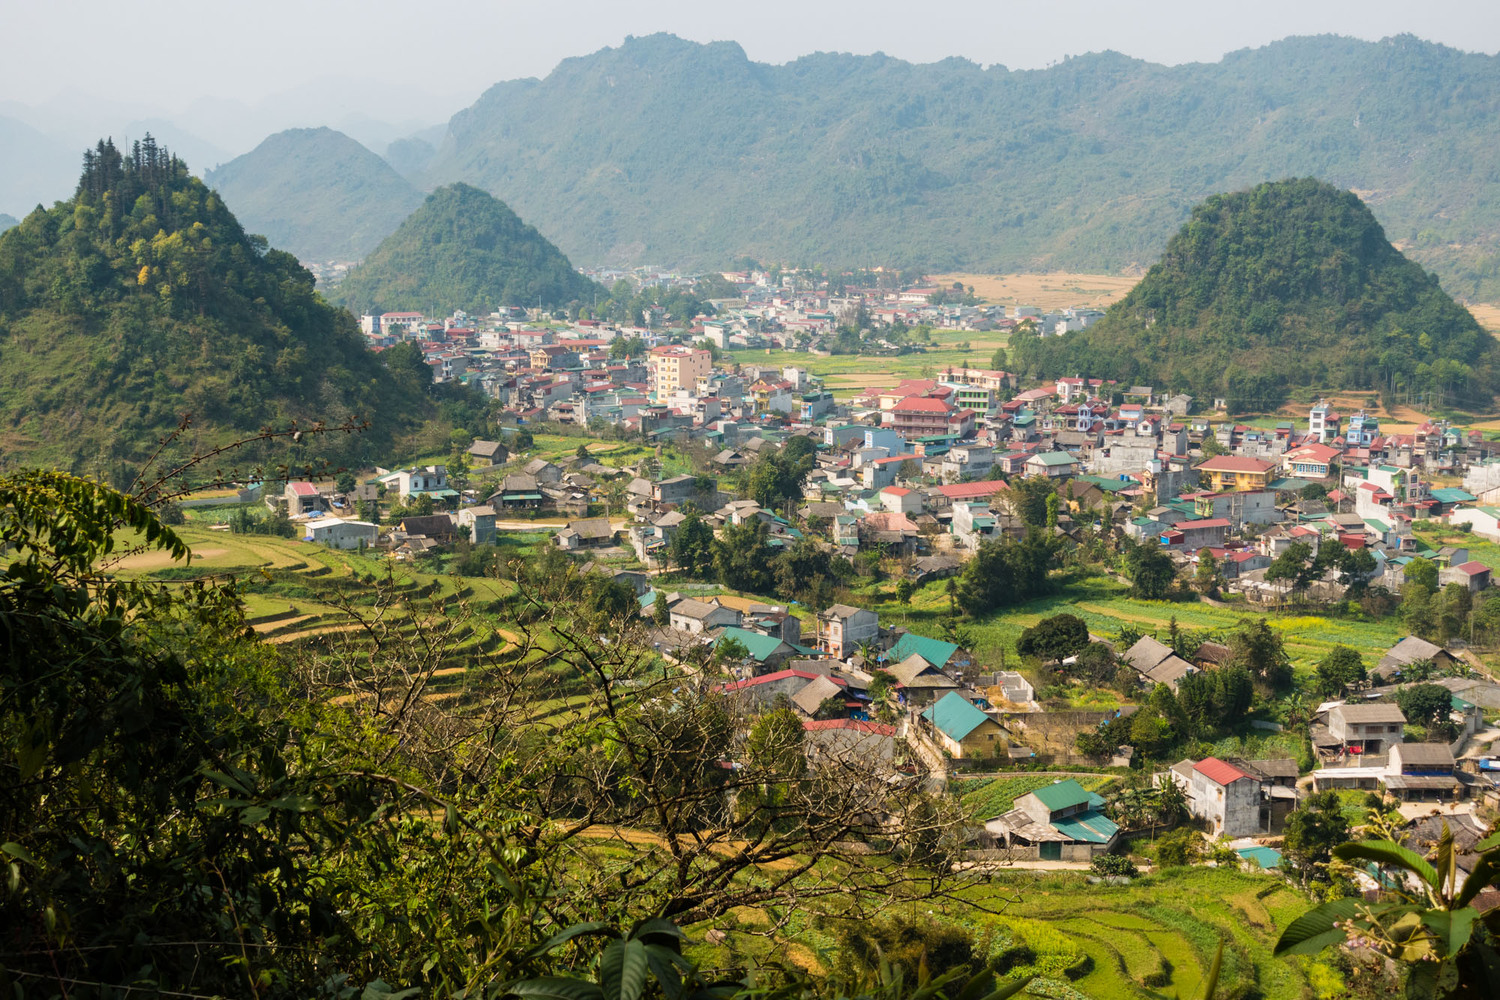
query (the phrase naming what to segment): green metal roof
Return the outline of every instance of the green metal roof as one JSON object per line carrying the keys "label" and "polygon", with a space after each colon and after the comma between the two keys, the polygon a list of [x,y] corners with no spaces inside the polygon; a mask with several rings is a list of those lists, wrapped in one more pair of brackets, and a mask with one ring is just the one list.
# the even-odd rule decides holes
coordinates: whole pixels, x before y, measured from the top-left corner
{"label": "green metal roof", "polygon": [[1035,789],[1033,793],[1040,802],[1053,812],[1063,809],[1091,802],[1094,797],[1074,779],[1068,779]]}
{"label": "green metal roof", "polygon": [[1478,498],[1462,489],[1450,487],[1430,490],[1431,497],[1445,503],[1471,502]]}
{"label": "green metal roof", "polygon": [[1028,460],[1035,459],[1045,466],[1054,467],[1065,465],[1076,464],[1076,459],[1072,455],[1065,452],[1040,452],[1033,455]]}
{"label": "green metal roof", "polygon": [[938,667],[943,667],[959,648],[956,644],[910,633],[906,633],[885,655],[886,662],[898,663],[915,653]]}
{"label": "green metal roof", "polygon": [[955,741],[961,741],[987,721],[992,721],[990,717],[956,692],[950,691],[941,699],[923,712],[923,717],[932,723],[936,728]]}
{"label": "green metal roof", "polygon": [[779,638],[765,635],[736,627],[728,627],[713,641],[713,645],[727,638],[733,638],[745,646],[750,657],[759,662],[763,662],[777,651],[784,641]]}
{"label": "green metal roof", "polygon": [[1056,830],[1077,842],[1107,844],[1115,837],[1119,830],[1119,826],[1101,812],[1090,810],[1049,824]]}

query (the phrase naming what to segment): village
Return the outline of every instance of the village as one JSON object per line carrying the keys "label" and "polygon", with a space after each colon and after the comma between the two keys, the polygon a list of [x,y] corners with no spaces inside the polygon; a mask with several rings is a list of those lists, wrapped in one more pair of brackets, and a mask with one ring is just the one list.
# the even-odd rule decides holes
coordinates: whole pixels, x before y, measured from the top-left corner
{"label": "village", "polygon": [[[801,718],[810,746],[851,755],[894,780],[921,772],[942,783],[1041,767],[1053,776],[970,829],[972,857],[1005,864],[1080,864],[1121,847],[1122,826],[1087,776],[1145,766],[1153,791],[1195,819],[1208,843],[1227,844],[1249,863],[1273,868],[1288,816],[1309,797],[1332,788],[1396,808],[1414,831],[1428,830],[1435,809],[1473,845],[1500,801],[1490,776],[1500,689],[1473,648],[1473,616],[1492,585],[1492,567],[1459,543],[1430,548],[1423,531],[1500,542],[1500,444],[1440,420],[1385,434],[1376,415],[1316,401],[1301,419],[1237,423],[1211,401],[1087,373],[1029,385],[1011,371],[962,367],[835,394],[802,365],[759,366],[728,348],[772,345],[818,356],[842,311],[864,307],[873,323],[1069,328],[1090,313],[932,305],[922,287],[854,302],[745,286],[746,304],[679,331],[536,323],[505,309],[479,324],[460,314],[434,324],[412,313],[365,317],[374,346],[417,340],[436,380],[468,380],[499,402],[505,434],[472,442],[452,463],[375,470],[360,481],[261,483],[241,494],[275,509],[304,541],[420,562],[457,546],[486,546],[507,532],[542,530],[587,573],[633,594],[657,652],[670,662],[721,673],[720,691],[754,711],[791,710]],[[1043,530],[1070,549],[1112,538],[1170,560],[1163,592],[1209,581],[1200,596],[1255,615],[1378,592],[1397,598],[1430,572],[1434,600],[1464,591],[1470,621],[1429,640],[1412,633],[1370,655],[1369,671],[1306,707],[1309,759],[1200,756],[1162,767],[1125,739],[1107,745],[1158,686],[1177,694],[1189,677],[1216,672],[1233,657],[1224,641],[1173,643],[1160,628],[1136,636],[1086,635],[1132,678],[1113,709],[1082,711],[1037,694],[1052,677],[1018,654],[1008,660],[963,647],[963,634],[923,635],[856,603],[790,601],[684,581],[679,531],[762,530],[767,555],[810,544],[833,558],[879,562],[902,587],[952,586],[984,546],[1018,541],[1038,529],[1017,493],[1029,482],[1051,494]],[[794,453],[805,460],[791,490],[754,499],[748,485],[755,469]],[[1450,701],[1429,719],[1407,719],[1394,697],[1412,684],[1442,686]],[[569,435],[577,450],[533,454],[533,434]],[[618,465],[598,443],[638,442],[635,461]],[[1267,712],[1252,725],[1283,729]]]}

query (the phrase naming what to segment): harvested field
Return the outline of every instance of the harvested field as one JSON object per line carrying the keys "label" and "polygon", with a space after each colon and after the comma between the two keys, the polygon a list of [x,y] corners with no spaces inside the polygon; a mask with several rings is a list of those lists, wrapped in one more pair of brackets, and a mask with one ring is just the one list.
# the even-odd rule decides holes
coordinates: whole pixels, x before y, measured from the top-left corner
{"label": "harvested field", "polygon": [[987,275],[960,273],[931,276],[934,283],[945,286],[957,281],[974,288],[976,296],[987,303],[1032,305],[1045,309],[1054,309],[1078,306],[1106,307],[1124,296],[1139,281],[1139,275],[1112,275],[1059,272],[1060,273]]}

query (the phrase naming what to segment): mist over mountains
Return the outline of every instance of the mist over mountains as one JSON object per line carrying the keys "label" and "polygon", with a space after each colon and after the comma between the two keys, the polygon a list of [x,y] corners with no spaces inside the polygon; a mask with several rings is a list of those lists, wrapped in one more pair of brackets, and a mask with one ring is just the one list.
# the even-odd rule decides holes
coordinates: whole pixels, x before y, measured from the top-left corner
{"label": "mist over mountains", "polygon": [[[1402,36],[1374,43],[1333,36],[1292,38],[1209,63],[1164,67],[1108,52],[1080,56],[1044,70],[1012,71],[955,58],[921,66],[881,55],[815,54],[778,66],[752,62],[734,42],[702,44],[656,34],[565,61],[545,78],[500,82],[451,119],[441,139],[432,129],[390,146],[388,161],[412,191],[386,177],[378,191],[367,187],[377,168],[368,160],[348,179],[330,165],[350,152],[328,141],[328,160],[298,173],[302,229],[324,231],[316,241],[285,232],[278,242],[303,257],[374,245],[359,229],[393,231],[415,193],[460,180],[500,197],[579,265],[661,263],[688,268],[719,266],[743,256],[789,263],[884,264],[984,271],[1067,269],[1117,272],[1153,263],[1192,205],[1209,195],[1291,176],[1313,176],[1360,193],[1394,243],[1464,298],[1500,296],[1500,199],[1489,180],[1500,166],[1490,135],[1500,107],[1500,60]],[[280,164],[262,151],[224,165],[213,177],[235,185],[230,201],[252,232],[277,226],[262,209],[286,183],[295,143],[286,143]]]}

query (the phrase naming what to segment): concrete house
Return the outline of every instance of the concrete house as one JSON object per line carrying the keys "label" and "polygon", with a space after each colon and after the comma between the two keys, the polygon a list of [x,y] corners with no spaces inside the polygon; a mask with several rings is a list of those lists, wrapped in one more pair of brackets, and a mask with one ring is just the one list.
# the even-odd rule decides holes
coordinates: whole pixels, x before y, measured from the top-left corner
{"label": "concrete house", "polygon": [[1053,451],[1033,454],[1023,462],[1027,476],[1042,476],[1048,478],[1063,478],[1074,475],[1078,470],[1078,460],[1067,452]]}
{"label": "concrete house", "polygon": [[1120,828],[1102,812],[1104,800],[1096,794],[1087,791],[1075,780],[1070,778],[1047,786],[1017,798],[1011,811],[986,823],[985,828],[1016,856],[1024,860],[1089,861],[1097,854],[1106,853],[1114,843]]}
{"label": "concrete house", "polygon": [[[1207,820],[1212,836],[1244,837],[1263,832],[1261,822],[1262,784],[1256,776],[1217,758],[1210,757],[1189,766],[1184,789],[1192,815]],[[1174,766],[1172,774],[1180,783],[1183,776]]]}
{"label": "concrete house", "polygon": [[690,598],[684,598],[671,607],[669,613],[669,623],[671,628],[697,635],[716,627],[738,627],[741,621],[741,615],[738,610],[721,605],[715,599],[705,602]]}
{"label": "concrete house", "polygon": [[991,757],[1005,751],[1008,747],[1007,734],[1004,727],[957,692],[951,690],[922,713],[922,718],[931,724],[935,741],[955,759],[970,757]]}
{"label": "concrete house", "polygon": [[836,603],[828,608],[818,616],[817,629],[817,647],[836,659],[843,660],[854,654],[861,643],[874,642],[879,634],[878,616],[875,612]]}
{"label": "concrete house", "polygon": [[557,546],[566,551],[574,551],[587,548],[602,548],[614,545],[617,539],[618,532],[607,517],[600,517],[571,521],[556,534],[555,539]]}
{"label": "concrete house", "polygon": [[804,744],[808,757],[813,760],[846,763],[866,767],[872,762],[889,762],[894,758],[895,727],[877,722],[851,719],[821,720],[803,720]]}
{"label": "concrete house", "polygon": [[1444,801],[1461,794],[1461,786],[1454,774],[1456,763],[1451,751],[1447,745],[1439,743],[1402,744],[1391,747],[1383,784],[1388,792],[1402,801]]}
{"label": "concrete house", "polygon": [[287,482],[284,492],[288,515],[304,514],[314,510],[327,510],[327,501],[322,495],[315,484],[308,482]]}
{"label": "concrete house", "polygon": [[321,544],[337,549],[357,549],[363,546],[373,546],[378,536],[378,526],[368,522],[342,519],[335,517],[326,517],[306,522],[303,526],[305,530],[304,540]]}
{"label": "concrete house", "polygon": [[456,514],[456,520],[461,530],[467,529],[473,544],[493,544],[497,535],[497,511],[488,504],[464,507]]}
{"label": "concrete house", "polygon": [[1330,737],[1340,743],[1346,752],[1362,754],[1381,754],[1404,741],[1405,716],[1397,705],[1386,703],[1344,704],[1333,707],[1328,713],[1328,726]]}

